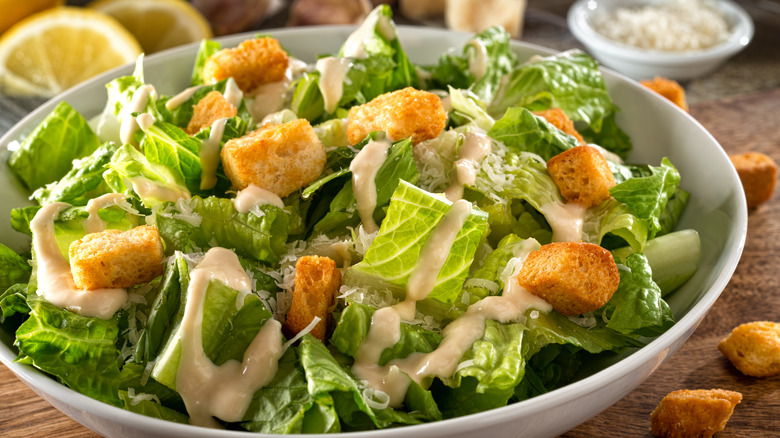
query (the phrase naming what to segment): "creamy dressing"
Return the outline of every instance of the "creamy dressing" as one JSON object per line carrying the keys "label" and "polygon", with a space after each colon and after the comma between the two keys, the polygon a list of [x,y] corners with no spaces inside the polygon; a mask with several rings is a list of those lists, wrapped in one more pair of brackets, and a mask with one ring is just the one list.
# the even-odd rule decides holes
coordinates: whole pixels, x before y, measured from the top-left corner
{"label": "creamy dressing", "polygon": [[161,202],[173,201],[174,202],[183,198],[188,199],[192,196],[187,189],[177,187],[175,188],[165,187],[154,182],[142,176],[138,177],[132,177],[128,179],[135,193],[142,199],[155,199]]}
{"label": "creamy dressing", "polygon": [[120,133],[120,142],[127,144],[133,144],[133,137],[135,133],[139,128],[136,118],[131,115],[134,113],[139,113],[145,110],[150,97],[154,98],[156,91],[153,85],[146,84],[139,87],[133,94],[131,101],[127,107],[123,108],[123,115],[121,116]]}
{"label": "creamy dressing", "polygon": [[319,88],[323,98],[325,110],[328,114],[334,112],[343,93],[343,85],[351,63],[349,59],[332,57],[325,57],[317,60],[316,66],[316,70],[320,73]]}
{"label": "creamy dressing", "polygon": [[472,40],[467,44],[475,49],[469,53],[469,71],[475,78],[475,80],[479,80],[486,74],[488,65],[488,56],[486,46],[480,41],[476,40]]}
{"label": "creamy dressing", "polygon": [[552,311],[552,306],[543,299],[532,294],[519,284],[516,277],[525,259],[530,252],[539,248],[538,241],[527,239],[503,273],[505,287],[502,295],[486,297],[468,308],[465,314],[446,326],[443,331],[443,339],[435,350],[429,353],[414,353],[405,358],[393,360],[383,366],[378,365],[381,354],[385,349],[390,348],[400,340],[400,326],[402,318],[397,306],[381,308],[374,313],[368,335],[359,348],[353,367],[353,372],[375,390],[384,392],[389,397],[389,406],[399,407],[402,403],[411,380],[421,385],[426,377],[436,376],[446,378],[451,377],[457,371],[460,360],[472,345],[484,335],[485,322],[489,319],[505,323],[516,322],[525,323],[525,312],[532,308],[547,312]]}
{"label": "creamy dressing", "polygon": [[449,186],[444,193],[447,199],[453,202],[463,197],[464,189],[465,185],[471,185],[475,184],[478,167],[481,162],[491,151],[492,143],[489,137],[482,133],[474,132],[470,132],[465,135],[465,139],[459,153],[459,158],[454,162],[450,177],[451,181]]}
{"label": "creamy dressing", "polygon": [[386,141],[378,141],[370,140],[355,157],[350,164],[350,170],[352,173],[352,182],[353,190],[356,200],[357,208],[361,221],[366,232],[371,233],[377,230],[378,226],[374,220],[373,216],[377,201],[376,196],[376,184],[375,179],[379,169],[384,162],[391,144]]}
{"label": "creamy dressing", "polygon": [[540,211],[547,220],[552,230],[552,241],[557,242],[578,242],[582,240],[584,219],[586,210],[585,207],[575,203],[552,202],[541,206]]}
{"label": "creamy dressing", "polygon": [[243,93],[235,81],[232,77],[227,79],[223,96],[227,102],[235,108],[239,108],[243,97]]}
{"label": "creamy dressing", "polygon": [[[69,264],[60,251],[56,238],[54,227],[54,222],[59,213],[68,208],[69,204],[57,202],[45,206],[38,212],[30,223],[30,227],[33,235],[32,243],[35,255],[38,288],[36,292],[53,305],[75,312],[83,316],[109,319],[126,303],[128,296],[126,289],[118,288],[97,289],[86,291],[76,288]],[[100,201],[96,201],[94,212],[90,211],[90,219],[97,215]],[[107,198],[106,202],[113,202],[112,198]]]}
{"label": "creamy dressing", "polygon": [[[247,108],[251,114],[254,120],[262,120],[267,116],[276,112],[282,109],[284,105],[290,85],[300,74],[306,70],[307,64],[301,60],[290,58],[288,61],[288,66],[285,72],[285,76],[282,80],[261,85],[254,90],[251,95],[252,99],[247,102]],[[264,123],[259,124],[261,127]]]}
{"label": "creamy dressing", "polygon": [[365,39],[372,37],[375,27],[381,36],[390,41],[395,40],[395,32],[392,24],[386,16],[380,14],[375,10],[364,20],[360,27],[351,34],[345,42],[343,46],[342,55],[349,58],[366,58],[369,56],[365,49]]}
{"label": "creamy dressing", "polygon": [[442,219],[433,230],[425,243],[407,283],[406,296],[400,308],[402,319],[409,321],[414,319],[416,302],[425,299],[434,288],[438,275],[451,251],[452,246],[458,234],[472,210],[472,206],[470,202],[463,200],[458,200],[452,204],[450,208]]}
{"label": "creamy dressing", "polygon": [[179,93],[170,98],[165,104],[166,109],[170,110],[174,110],[193,96],[195,92],[205,85],[198,85],[187,88]]}
{"label": "creamy dressing", "polygon": [[268,319],[248,347],[241,362],[232,359],[217,367],[205,354],[202,341],[203,315],[206,291],[211,280],[217,280],[232,288],[244,293],[251,293],[251,281],[241,266],[236,255],[232,251],[222,248],[212,248],[192,271],[187,292],[187,301],[180,331],[181,341],[181,357],[176,380],[176,389],[184,400],[192,424],[210,427],[219,427],[213,416],[229,422],[241,421],[255,392],[270,382],[278,368],[278,361],[283,353],[283,342],[280,323],[272,318]]}
{"label": "creamy dressing", "polygon": [[284,208],[284,203],[277,195],[267,190],[250,183],[250,185],[244,189],[239,191],[236,196],[232,201],[236,209],[240,213],[248,213],[253,209],[262,205],[270,204],[280,208]]}
{"label": "creamy dressing", "polygon": [[82,225],[86,234],[97,233],[106,230],[106,222],[99,217],[99,210],[111,205],[117,205],[120,203],[125,201],[125,196],[120,193],[110,193],[96,198],[90,199],[86,205],[85,210],[89,215]]}
{"label": "creamy dressing", "polygon": [[201,146],[199,152],[199,157],[201,161],[201,173],[200,190],[208,190],[214,187],[217,182],[216,173],[219,162],[219,154],[221,141],[228,118],[221,118],[214,121],[211,126],[209,137],[201,142]]}

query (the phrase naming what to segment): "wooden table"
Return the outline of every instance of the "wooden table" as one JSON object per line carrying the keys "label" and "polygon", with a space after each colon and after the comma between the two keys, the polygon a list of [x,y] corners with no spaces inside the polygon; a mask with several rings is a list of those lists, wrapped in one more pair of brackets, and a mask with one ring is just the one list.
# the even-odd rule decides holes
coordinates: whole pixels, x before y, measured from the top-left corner
{"label": "wooden table", "polygon": [[[691,339],[642,385],[601,414],[563,435],[565,437],[651,437],[649,415],[662,396],[676,389],[721,388],[742,392],[743,398],[724,431],[716,436],[725,437],[751,436],[751,437],[780,436],[780,376],[760,379],[740,375],[716,348],[717,342],[739,323],[762,320],[780,321],[780,201],[778,197],[750,212],[747,239],[741,260],[732,279]],[[756,72],[751,83],[741,83],[743,88],[732,88],[728,75],[745,74],[744,81],[751,81],[751,71],[776,65],[780,59],[780,28],[769,22],[762,32],[759,25],[756,38],[762,37],[761,45],[743,57],[730,62],[717,74],[728,76],[685,84],[688,90],[694,90],[690,113],[708,129],[728,152],[763,151],[780,164],[780,83],[757,83],[760,78]],[[64,415],[40,398],[19,381],[5,366],[0,366],[0,437],[41,437],[73,438],[97,437],[97,435]],[[530,12],[558,24],[570,1],[529,1]],[[558,45],[570,42],[570,36],[549,33],[549,23],[539,24],[529,40],[556,46],[549,38],[559,38]],[[0,126],[7,129],[9,118],[18,118],[19,114],[12,114],[19,107],[0,100]],[[713,80],[725,80],[726,86],[713,86]],[[780,76],[780,68],[773,75]]]}

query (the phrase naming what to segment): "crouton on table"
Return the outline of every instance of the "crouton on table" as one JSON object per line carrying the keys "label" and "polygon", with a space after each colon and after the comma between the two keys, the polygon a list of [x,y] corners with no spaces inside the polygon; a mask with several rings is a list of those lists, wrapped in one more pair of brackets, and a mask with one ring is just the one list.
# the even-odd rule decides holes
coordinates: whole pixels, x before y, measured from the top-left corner
{"label": "crouton on table", "polygon": [[736,169],[742,184],[745,193],[747,205],[752,208],[757,206],[769,200],[772,196],[776,182],[778,173],[778,169],[776,164],[772,158],[760,152],[747,152],[742,154],[730,155],[731,160]]}
{"label": "crouton on table", "polygon": [[438,136],[444,130],[447,116],[440,98],[432,93],[408,87],[403,89],[391,92],[378,96],[365,104],[353,107],[349,110],[347,125],[347,137],[350,143],[354,145],[360,142],[372,131],[384,131],[391,140],[398,140],[409,138],[415,144]]}
{"label": "crouton on table", "polygon": [[660,437],[669,438],[712,437],[714,433],[723,430],[735,407],[742,400],[742,395],[737,392],[719,389],[709,390],[682,390],[674,391],[665,396],[651,414],[651,429],[653,434]]}
{"label": "crouton on table", "polygon": [[685,91],[679,82],[658,76],[651,80],[643,80],[639,82],[646,87],[658,93],[682,109],[687,112],[689,110],[686,98]]}
{"label": "crouton on table", "polygon": [[72,243],[69,248],[69,254],[71,270],[76,287],[85,290],[92,290],[104,288],[127,288],[150,281],[163,273],[164,269],[162,243],[157,229],[152,226],[141,226],[125,231],[112,229],[90,234]]}
{"label": "crouton on table", "polygon": [[588,208],[598,205],[607,200],[611,196],[609,190],[617,184],[606,160],[598,149],[585,145],[569,149],[551,158],[547,163],[548,172],[558,187],[562,195],[569,202],[576,203]]}
{"label": "crouton on table", "polygon": [[220,154],[225,172],[235,188],[241,190],[253,184],[271,192],[282,198],[314,181],[323,171],[326,161],[326,154],[322,144],[307,120],[300,119],[277,125],[270,125],[251,132],[242,137],[229,140],[224,146]]}
{"label": "crouton on table", "polygon": [[202,98],[193,108],[193,114],[186,129],[187,135],[194,135],[204,128],[210,127],[213,123],[219,119],[233,117],[237,115],[237,109],[226,100],[223,94],[217,91],[212,91]]}
{"label": "crouton on table", "polygon": [[780,323],[765,321],[757,321],[739,325],[725,338],[719,342],[718,348],[741,373],[756,377],[764,377],[780,375]]}
{"label": "crouton on table", "polygon": [[316,316],[322,320],[309,332],[321,341],[325,341],[330,319],[330,307],[334,304],[336,293],[341,285],[341,274],[334,260],[327,257],[315,256],[304,256],[297,259],[292,303],[286,317],[284,327],[288,332],[296,334],[307,327]]}
{"label": "crouton on table", "polygon": [[568,117],[564,111],[559,108],[550,108],[550,109],[539,111],[534,111],[533,114],[541,117],[554,126],[565,133],[574,137],[575,137],[580,145],[586,145],[585,141],[579,133],[574,127],[573,121]]}
{"label": "crouton on table", "polygon": [[287,54],[276,39],[269,37],[261,37],[244,41],[234,48],[222,49],[207,59],[203,67],[202,74],[205,84],[212,84],[224,79],[232,77],[240,89],[245,93],[250,93],[262,85],[269,83],[281,81],[285,76],[288,65],[288,58]]}
{"label": "crouton on table", "polygon": [[617,289],[620,279],[617,266],[611,253],[598,245],[581,242],[557,242],[541,246],[539,250],[531,252],[526,259],[517,277],[519,284],[527,290],[549,302],[555,310],[564,315],[577,315],[593,311],[603,306],[612,296]]}

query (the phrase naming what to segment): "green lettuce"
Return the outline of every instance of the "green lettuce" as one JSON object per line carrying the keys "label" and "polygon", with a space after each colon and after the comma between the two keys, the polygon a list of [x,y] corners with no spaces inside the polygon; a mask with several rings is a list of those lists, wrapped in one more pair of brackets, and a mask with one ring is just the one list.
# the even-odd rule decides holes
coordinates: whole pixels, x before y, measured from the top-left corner
{"label": "green lettuce", "polygon": [[[378,170],[375,179],[377,195],[374,218],[379,224],[384,216],[384,210],[401,180],[414,183],[418,180],[418,174],[412,151],[412,143],[408,138],[394,142],[387,152],[387,157]],[[312,236],[331,233],[343,233],[349,227],[357,227],[361,221],[356,206],[356,202],[351,177],[341,184],[341,188],[330,201],[328,212],[312,226]],[[315,188],[320,187],[326,183],[346,175],[351,175],[348,166],[340,171],[334,173],[323,178],[324,182],[316,181],[312,184]],[[360,149],[380,133],[374,133],[358,145],[355,149]],[[307,188],[304,193],[311,193],[313,190]]]}
{"label": "green lettuce", "polygon": [[606,327],[625,334],[636,334],[644,336],[656,336],[664,332],[673,325],[674,319],[670,308],[662,297],[661,289],[652,279],[652,271],[646,257],[642,254],[635,253],[628,256],[623,263],[626,269],[620,269],[620,284],[612,298],[595,314],[600,314],[608,321]]}
{"label": "green lettuce", "polygon": [[[428,239],[436,226],[444,217],[452,204],[443,197],[431,194],[412,185],[402,181],[392,196],[386,216],[374,241],[362,261],[351,268],[350,272],[392,285],[398,288],[404,288]],[[428,298],[450,305],[460,293],[461,287],[467,276],[477,248],[487,233],[487,214],[475,208],[469,215],[462,228],[457,234],[449,255],[442,268],[437,274],[435,285]]]}
{"label": "green lettuce", "polygon": [[578,141],[573,137],[565,133],[548,122],[544,118],[533,115],[530,111],[524,108],[513,107],[508,109],[503,117],[497,120],[487,133],[490,137],[505,144],[510,150],[519,152],[523,151],[534,153],[540,156],[546,161],[562,152],[578,145]]}
{"label": "green lettuce", "polygon": [[83,316],[54,306],[35,293],[30,293],[27,300],[30,310],[29,317],[17,330],[15,344],[19,351],[17,362],[34,366],[39,369],[56,377],[71,388],[90,397],[117,406],[121,405],[118,395],[119,368],[118,361],[120,354],[115,344],[118,334],[118,321],[116,317],[108,320]]}
{"label": "green lettuce", "polygon": [[[432,76],[430,87],[443,89],[450,87],[471,90],[482,102],[490,102],[503,76],[513,70],[517,64],[517,56],[510,47],[511,36],[500,26],[491,26],[477,34],[458,51],[444,53],[439,59],[438,63],[431,71]],[[484,66],[484,71],[480,71],[476,68],[471,68],[473,63],[477,68],[482,62]]]}
{"label": "green lettuce", "polygon": [[8,166],[19,178],[28,189],[33,190],[58,180],[67,174],[71,169],[72,161],[92,154],[100,145],[100,141],[82,116],[67,103],[63,101],[58,105],[12,153],[8,161]]}
{"label": "green lettuce", "polygon": [[86,205],[89,200],[111,191],[103,179],[103,174],[114,153],[118,150],[118,146],[112,142],[107,142],[96,149],[91,155],[74,161],[72,169],[58,181],[40,188],[33,193],[32,198],[42,205],[55,202],[66,202],[72,205]]}
{"label": "green lettuce", "polygon": [[154,219],[161,237],[165,242],[167,251],[198,252],[216,246],[232,249],[240,256],[270,264],[276,263],[287,250],[286,242],[289,219],[286,211],[268,204],[260,206],[258,210],[261,214],[254,212],[238,213],[231,199],[213,197],[201,198],[197,196],[187,200],[183,199],[175,203],[168,203],[156,211]]}

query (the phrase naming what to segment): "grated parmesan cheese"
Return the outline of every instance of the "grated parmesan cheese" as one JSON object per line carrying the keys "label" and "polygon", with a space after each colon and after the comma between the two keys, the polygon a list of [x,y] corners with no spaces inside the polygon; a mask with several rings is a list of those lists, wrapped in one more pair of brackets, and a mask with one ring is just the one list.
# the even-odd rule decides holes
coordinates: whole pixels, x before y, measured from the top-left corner
{"label": "grated parmesan cheese", "polygon": [[721,43],[728,38],[730,30],[725,18],[716,8],[709,3],[701,0],[672,0],[665,3],[636,7],[622,7],[608,13],[595,14],[591,24],[595,31],[613,40],[640,48],[674,52],[705,49]]}

